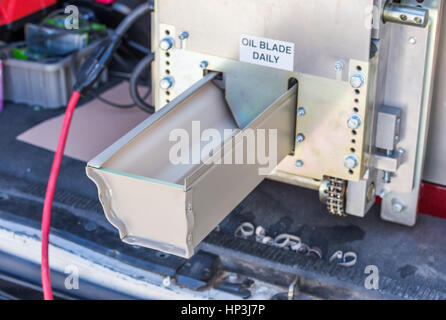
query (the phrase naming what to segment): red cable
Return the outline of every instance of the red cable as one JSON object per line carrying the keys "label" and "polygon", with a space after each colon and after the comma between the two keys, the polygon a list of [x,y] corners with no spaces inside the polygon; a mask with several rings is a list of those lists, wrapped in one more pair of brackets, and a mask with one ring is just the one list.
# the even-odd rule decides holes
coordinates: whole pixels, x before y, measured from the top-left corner
{"label": "red cable", "polygon": [[50,271],[48,253],[51,216],[52,203],[61,163],[72,118],[74,110],[80,98],[80,93],[76,90],[71,97],[66,110],[57,148],[53,162],[51,171],[47,187],[43,211],[42,217],[41,236],[41,269],[42,287],[45,300],[53,300],[53,296],[50,277]]}

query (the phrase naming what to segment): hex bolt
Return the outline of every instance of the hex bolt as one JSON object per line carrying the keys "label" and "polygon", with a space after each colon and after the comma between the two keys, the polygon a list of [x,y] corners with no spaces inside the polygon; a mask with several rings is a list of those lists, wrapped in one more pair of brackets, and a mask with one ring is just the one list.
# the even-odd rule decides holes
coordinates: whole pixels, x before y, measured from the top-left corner
{"label": "hex bolt", "polygon": [[179,39],[181,40],[185,40],[185,39],[189,38],[189,33],[185,31],[183,32],[179,35]]}
{"label": "hex bolt", "polygon": [[304,166],[304,162],[301,160],[297,160],[295,164],[295,167],[298,168],[302,168]]}
{"label": "hex bolt", "polygon": [[344,162],[344,166],[348,169],[353,169],[357,168],[359,164],[359,160],[357,156],[353,154],[352,154],[345,157]]}
{"label": "hex bolt", "polygon": [[405,205],[398,200],[396,199],[395,198],[392,202],[392,211],[395,213],[400,213],[405,209]]}
{"label": "hex bolt", "polygon": [[334,67],[337,72],[342,71],[344,68],[344,62],[341,60],[340,60],[336,62]]}
{"label": "hex bolt", "polygon": [[383,200],[390,192],[390,191],[384,188],[380,191],[379,195]]}
{"label": "hex bolt", "polygon": [[301,133],[297,135],[296,139],[297,143],[302,143],[305,139],[305,135]]}
{"label": "hex bolt", "polygon": [[362,87],[364,85],[365,81],[364,77],[362,74],[358,73],[352,76],[350,80],[350,83],[353,88],[358,89]]}
{"label": "hex bolt", "polygon": [[161,89],[166,90],[168,90],[173,87],[174,83],[174,78],[173,78],[169,76],[167,77],[162,78],[159,84]]}
{"label": "hex bolt", "polygon": [[406,150],[404,148],[400,147],[401,148],[398,148],[397,152],[400,157],[404,156],[406,154]]}
{"label": "hex bolt", "polygon": [[200,64],[200,68],[202,69],[206,69],[209,65],[209,62],[207,61],[202,61]]}
{"label": "hex bolt", "polygon": [[362,124],[362,120],[360,116],[358,115],[352,115],[349,119],[347,123],[349,128],[353,130],[355,130],[359,128]]}
{"label": "hex bolt", "polygon": [[298,110],[297,115],[300,117],[302,117],[306,115],[306,111],[305,107],[300,107]]}
{"label": "hex bolt", "polygon": [[159,45],[160,49],[164,51],[167,51],[173,48],[174,46],[174,39],[171,37],[167,37],[163,39],[162,39]]}

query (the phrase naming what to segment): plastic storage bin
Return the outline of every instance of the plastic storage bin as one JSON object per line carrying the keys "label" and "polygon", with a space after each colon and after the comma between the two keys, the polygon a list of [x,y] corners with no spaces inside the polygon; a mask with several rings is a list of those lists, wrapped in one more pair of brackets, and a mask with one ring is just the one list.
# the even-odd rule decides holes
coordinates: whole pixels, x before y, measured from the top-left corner
{"label": "plastic storage bin", "polygon": [[[29,61],[13,59],[7,59],[3,61],[3,71],[4,99],[9,101],[47,108],[58,108],[66,105],[73,91],[76,73],[89,54],[92,52],[99,43],[99,40],[84,49],[66,57],[55,63],[41,63],[33,61]],[[101,76],[101,81],[107,81],[107,71]]]}

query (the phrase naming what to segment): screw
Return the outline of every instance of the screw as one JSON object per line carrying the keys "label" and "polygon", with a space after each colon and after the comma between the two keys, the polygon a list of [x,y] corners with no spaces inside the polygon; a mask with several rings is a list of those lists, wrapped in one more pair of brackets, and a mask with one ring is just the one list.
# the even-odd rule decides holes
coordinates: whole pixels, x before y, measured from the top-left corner
{"label": "screw", "polygon": [[188,38],[189,37],[189,33],[185,31],[183,32],[179,35],[179,39],[182,40],[184,40]]}
{"label": "screw", "polygon": [[409,42],[411,45],[415,45],[417,42],[417,38],[415,37],[411,37],[409,38]]}
{"label": "screw", "polygon": [[[385,182],[383,183],[390,184],[392,180],[392,176],[391,172],[385,171],[384,172],[383,181]],[[387,150],[386,153],[387,157],[391,158],[393,155],[393,150]]]}
{"label": "screw", "polygon": [[423,19],[419,17],[415,17],[414,20],[416,23],[421,24],[423,23]]}
{"label": "screw", "polygon": [[164,50],[162,51],[167,51],[173,48],[174,44],[174,39],[171,37],[167,37],[162,40],[161,41],[159,45],[160,49]]}
{"label": "screw", "polygon": [[358,115],[352,115],[349,119],[347,123],[349,128],[353,130],[357,129],[361,126],[362,122],[362,120],[360,116]]}
{"label": "screw", "polygon": [[306,115],[306,109],[303,107],[301,107],[299,108],[297,113],[299,117],[302,117]]}
{"label": "screw", "polygon": [[301,160],[297,160],[295,164],[296,168],[302,168],[304,166],[304,162]]}
{"label": "screw", "polygon": [[353,169],[357,168],[359,164],[359,160],[357,156],[352,154],[353,155],[348,155],[344,160],[344,166],[348,169]]}
{"label": "screw", "polygon": [[392,172],[384,171],[384,175],[383,180],[385,184],[390,184],[392,180],[391,173]]}
{"label": "screw", "polygon": [[406,150],[405,149],[401,147],[402,148],[398,148],[397,152],[400,157],[404,156],[406,154]]}
{"label": "screw", "polygon": [[358,73],[354,75],[353,75],[350,80],[350,83],[353,88],[357,89],[361,88],[364,84],[365,80],[363,75]]}
{"label": "screw", "polygon": [[163,78],[160,82],[160,86],[163,90],[167,90],[173,87],[174,83],[174,80],[171,76]]}
{"label": "screw", "polygon": [[209,65],[209,62],[207,61],[202,61],[200,64],[200,68],[202,69],[206,69]]}
{"label": "screw", "polygon": [[343,70],[344,68],[344,62],[341,60],[340,60],[336,62],[335,65],[335,70],[338,72]]}
{"label": "screw", "polygon": [[302,143],[305,139],[305,135],[301,133],[297,135],[296,140],[298,143]]}

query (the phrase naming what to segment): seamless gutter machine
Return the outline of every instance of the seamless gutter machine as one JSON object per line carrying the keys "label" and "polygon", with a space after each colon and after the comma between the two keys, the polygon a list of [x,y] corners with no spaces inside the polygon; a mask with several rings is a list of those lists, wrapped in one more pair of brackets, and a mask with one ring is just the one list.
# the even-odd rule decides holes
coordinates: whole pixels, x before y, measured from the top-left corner
{"label": "seamless gutter machine", "polygon": [[[347,215],[364,218],[375,202],[376,194],[382,197],[381,216],[383,220],[411,227],[416,225],[433,93],[440,29],[441,2],[428,0],[420,7],[417,1],[394,2],[365,0],[361,1],[312,1],[311,5],[302,1],[182,1],[169,0],[154,2],[152,47],[155,57],[152,68],[155,105],[158,112],[88,163],[87,173],[97,186],[107,219],[117,228],[123,241],[189,258],[194,254],[194,248],[267,176],[258,174],[260,164],[226,165],[244,145],[249,130],[275,130],[277,136],[276,165],[270,172],[270,178],[319,190],[321,201],[326,204],[328,213],[342,217]],[[171,139],[174,130],[183,130],[188,136],[193,135],[193,122],[200,122],[203,131],[214,129],[219,131],[222,141],[207,145],[211,152],[199,152],[199,164],[183,161],[173,164],[170,157],[176,141]],[[189,156],[203,150],[202,143],[191,142]],[[224,129],[233,129],[233,135],[225,135]],[[261,19],[246,12],[254,12],[266,18]],[[442,175],[441,164],[436,173]]]}

